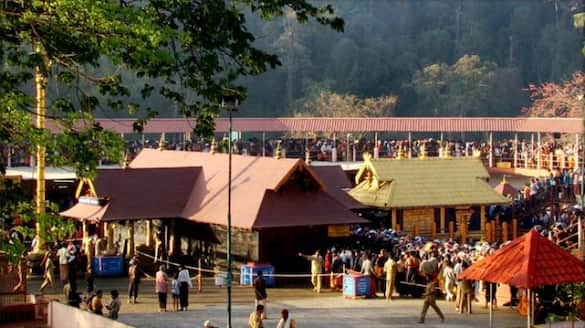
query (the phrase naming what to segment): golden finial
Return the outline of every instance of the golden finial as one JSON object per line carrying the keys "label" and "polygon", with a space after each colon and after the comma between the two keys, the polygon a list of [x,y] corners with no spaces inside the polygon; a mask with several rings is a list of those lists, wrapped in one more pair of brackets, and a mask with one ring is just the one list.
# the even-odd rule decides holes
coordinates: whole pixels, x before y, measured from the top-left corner
{"label": "golden finial", "polygon": [[309,165],[311,164],[310,152],[309,148],[305,148],[305,162],[308,166]]}
{"label": "golden finial", "polygon": [[451,159],[450,149],[450,145],[447,143],[444,148],[443,155],[444,158],[447,159]]}
{"label": "golden finial", "polygon": [[164,134],[161,134],[161,136],[159,142],[159,146],[158,150],[161,151],[163,151],[165,149],[166,143],[164,136]]}
{"label": "golden finial", "polygon": [[395,158],[399,160],[403,159],[402,158],[402,143],[399,143],[399,145],[396,157]]}
{"label": "golden finial", "polygon": [[481,156],[481,151],[479,149],[475,149],[472,154],[474,158],[480,158]]}
{"label": "golden finial", "polygon": [[216,154],[215,153],[216,149],[217,145],[216,147],[216,141],[215,137],[213,138],[212,138],[210,146],[210,152],[209,150],[210,155]]}
{"label": "golden finial", "polygon": [[426,147],[424,143],[419,147],[419,150],[420,152],[418,158],[423,160],[426,159]]}
{"label": "golden finial", "polygon": [[368,152],[364,152],[363,154],[363,158],[364,162],[370,162],[372,158],[372,155]]}
{"label": "golden finial", "polygon": [[122,164],[121,166],[124,170],[125,169],[128,167],[130,161],[129,156],[127,152],[128,151],[124,151],[123,157],[122,160]]}
{"label": "golden finial", "polygon": [[277,145],[274,156],[275,159],[280,159],[282,155],[281,140],[277,141]]}

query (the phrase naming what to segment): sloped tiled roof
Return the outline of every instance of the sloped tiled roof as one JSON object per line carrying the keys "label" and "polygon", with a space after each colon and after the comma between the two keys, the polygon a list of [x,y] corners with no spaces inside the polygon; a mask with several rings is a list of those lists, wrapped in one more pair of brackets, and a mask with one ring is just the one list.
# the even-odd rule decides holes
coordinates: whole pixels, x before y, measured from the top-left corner
{"label": "sloped tiled roof", "polygon": [[307,192],[299,190],[289,190],[287,189],[282,192],[266,191],[258,216],[254,224],[255,228],[287,227],[298,226],[313,226],[360,223],[370,223],[365,219],[361,218],[351,212],[343,205],[335,200],[332,196],[325,192],[320,190]]}
{"label": "sloped tiled roof", "polygon": [[574,256],[535,231],[531,231],[516,239],[493,254],[474,264],[465,270],[460,277],[461,279],[480,280],[509,284],[521,288],[533,288],[538,286],[562,284],[585,281],[585,264]]}
{"label": "sloped tiled roof", "polygon": [[73,218],[82,221],[89,221],[94,222],[101,221],[108,207],[107,203],[105,206],[98,205],[86,204],[82,203],[78,203],[73,206],[67,210],[60,212],[61,216]]}
{"label": "sloped tiled roof", "polygon": [[496,193],[486,181],[489,175],[482,163],[476,159],[465,158],[449,159],[429,158],[425,159],[383,159],[366,161],[363,168],[366,174],[370,174],[379,181],[379,189],[366,178],[348,193],[360,203],[370,206],[381,208],[406,208],[474,205],[501,204],[509,203],[508,199]]}
{"label": "sloped tiled roof", "polygon": [[[323,197],[326,186],[315,172],[300,159],[294,159],[232,155],[232,186],[231,221],[232,226],[247,229],[251,229],[283,226],[302,225],[307,222],[299,215],[301,207],[307,207],[307,210],[317,213],[320,207],[331,208],[343,207],[346,214],[339,217],[338,223],[333,220],[319,221],[312,215],[314,225],[327,224],[340,224],[347,223],[347,215],[351,215],[356,223],[362,220],[330,196]],[[212,154],[199,152],[163,151],[143,149],[130,165],[131,168],[152,167],[170,167],[201,166],[203,171],[192,187],[191,195],[180,216],[198,222],[225,225],[227,216],[228,166],[228,155],[220,153]],[[305,196],[290,194],[291,198],[281,199],[270,194],[279,190],[295,172],[307,172],[310,179],[322,192],[314,194],[321,197],[322,202],[308,202]],[[267,216],[261,213],[261,207],[268,201],[278,201],[281,206],[293,206],[294,210],[289,214],[269,215],[270,221],[266,221]],[[289,195],[290,191],[285,188],[284,195]]]}
{"label": "sloped tiled roof", "polygon": [[348,194],[346,190],[348,190],[353,186],[347,175],[339,165],[325,165],[323,166],[311,166],[315,173],[320,177],[327,187],[327,192],[335,199],[346,206],[347,208],[354,209],[358,209],[366,207],[358,202]]}
{"label": "sloped tiled roof", "polygon": [[192,188],[202,171],[200,167],[182,167],[180,168],[150,168],[128,169],[104,169],[98,170],[94,184],[97,194],[101,197],[109,198],[108,208],[103,215],[103,220],[114,220],[156,218],[173,218],[180,217],[183,210],[191,195]]}
{"label": "sloped tiled roof", "polygon": [[517,189],[508,183],[504,182],[503,182],[499,184],[494,188],[494,189],[497,193],[506,197],[511,196],[509,197],[513,197],[517,195],[518,191]]}

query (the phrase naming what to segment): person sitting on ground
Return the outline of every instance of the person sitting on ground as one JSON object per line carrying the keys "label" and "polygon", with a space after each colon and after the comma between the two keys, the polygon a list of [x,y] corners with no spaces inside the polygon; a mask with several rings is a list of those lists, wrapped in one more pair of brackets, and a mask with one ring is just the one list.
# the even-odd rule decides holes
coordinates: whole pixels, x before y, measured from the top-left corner
{"label": "person sitting on ground", "polygon": [[250,328],[264,328],[262,320],[262,314],[264,310],[264,306],[259,304],[255,307],[255,311],[250,314],[248,323]]}
{"label": "person sitting on ground", "polygon": [[90,311],[94,313],[99,315],[103,315],[103,304],[102,300],[103,296],[103,291],[101,290],[97,290],[96,295],[92,298],[91,303]]}
{"label": "person sitting on ground", "polygon": [[296,328],[296,321],[290,317],[288,309],[284,308],[281,312],[282,316],[277,325],[277,328]]}
{"label": "person sitting on ground", "polygon": [[110,303],[105,306],[108,310],[109,311],[108,316],[110,319],[115,320],[118,318],[118,314],[120,310],[121,306],[121,302],[119,298],[119,291],[115,289],[111,291],[111,295],[112,299]]}
{"label": "person sitting on ground", "polygon": [[203,325],[203,328],[219,328],[213,324],[212,323],[210,320],[206,320]]}

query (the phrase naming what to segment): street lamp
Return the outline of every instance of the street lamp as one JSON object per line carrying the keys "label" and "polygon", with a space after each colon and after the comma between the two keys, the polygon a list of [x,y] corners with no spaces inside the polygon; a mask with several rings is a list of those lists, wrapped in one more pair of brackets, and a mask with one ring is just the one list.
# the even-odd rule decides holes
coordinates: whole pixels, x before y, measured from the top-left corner
{"label": "street lamp", "polygon": [[229,129],[228,138],[228,201],[227,224],[227,246],[227,288],[227,327],[232,328],[231,319],[231,301],[232,275],[231,240],[231,202],[232,168],[232,118],[233,112],[237,112],[239,103],[237,97],[233,96],[226,96],[222,101],[221,108],[228,112],[228,131]]}

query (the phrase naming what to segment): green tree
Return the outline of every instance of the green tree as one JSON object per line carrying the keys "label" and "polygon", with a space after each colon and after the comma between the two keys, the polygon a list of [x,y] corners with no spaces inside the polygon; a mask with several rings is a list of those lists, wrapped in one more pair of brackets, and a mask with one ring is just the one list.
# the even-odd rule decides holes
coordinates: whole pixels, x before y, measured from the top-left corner
{"label": "green tree", "polygon": [[480,116],[486,113],[487,104],[490,98],[490,84],[494,76],[496,65],[491,62],[484,62],[476,55],[465,55],[454,64],[450,66],[446,64],[433,64],[415,73],[412,81],[412,85],[421,99],[420,105],[430,111],[433,116]]}
{"label": "green tree", "polygon": [[[246,89],[236,82],[240,77],[258,75],[280,64],[278,56],[254,47],[255,36],[247,30],[244,9],[265,19],[282,15],[290,9],[298,22],[304,23],[313,20],[341,31],[345,22],[334,15],[331,5],[315,6],[304,0],[265,1],[249,0],[224,1],[158,0],[132,2],[112,0],[97,1],[89,0],[22,1],[8,0],[0,3],[0,117],[0,144],[22,139],[34,144],[41,168],[46,148],[52,153],[53,164],[74,166],[79,177],[93,177],[99,158],[120,159],[123,141],[112,132],[104,130],[93,118],[97,108],[143,114],[134,124],[135,131],[141,131],[149,118],[159,114],[156,110],[129,100],[138,93],[146,104],[154,93],[166,98],[182,116],[197,118],[196,133],[207,136],[213,134],[215,118],[219,115],[219,103],[226,96],[246,97]],[[45,216],[44,194],[37,203],[37,232],[47,230],[50,219]],[[60,129],[53,134],[43,126],[45,117],[50,118],[53,127]],[[136,84],[137,79],[142,79],[138,91],[128,83]],[[47,96],[47,88],[61,91]],[[104,71],[104,62],[115,70]],[[30,127],[33,120],[37,121],[37,127]]]}
{"label": "green tree", "polygon": [[338,94],[330,91],[324,90],[313,100],[308,101],[304,104],[303,108],[295,113],[296,116],[342,117],[376,117],[393,116],[395,107],[397,100],[397,96],[385,96],[374,98],[360,98],[354,95],[348,94]]}

